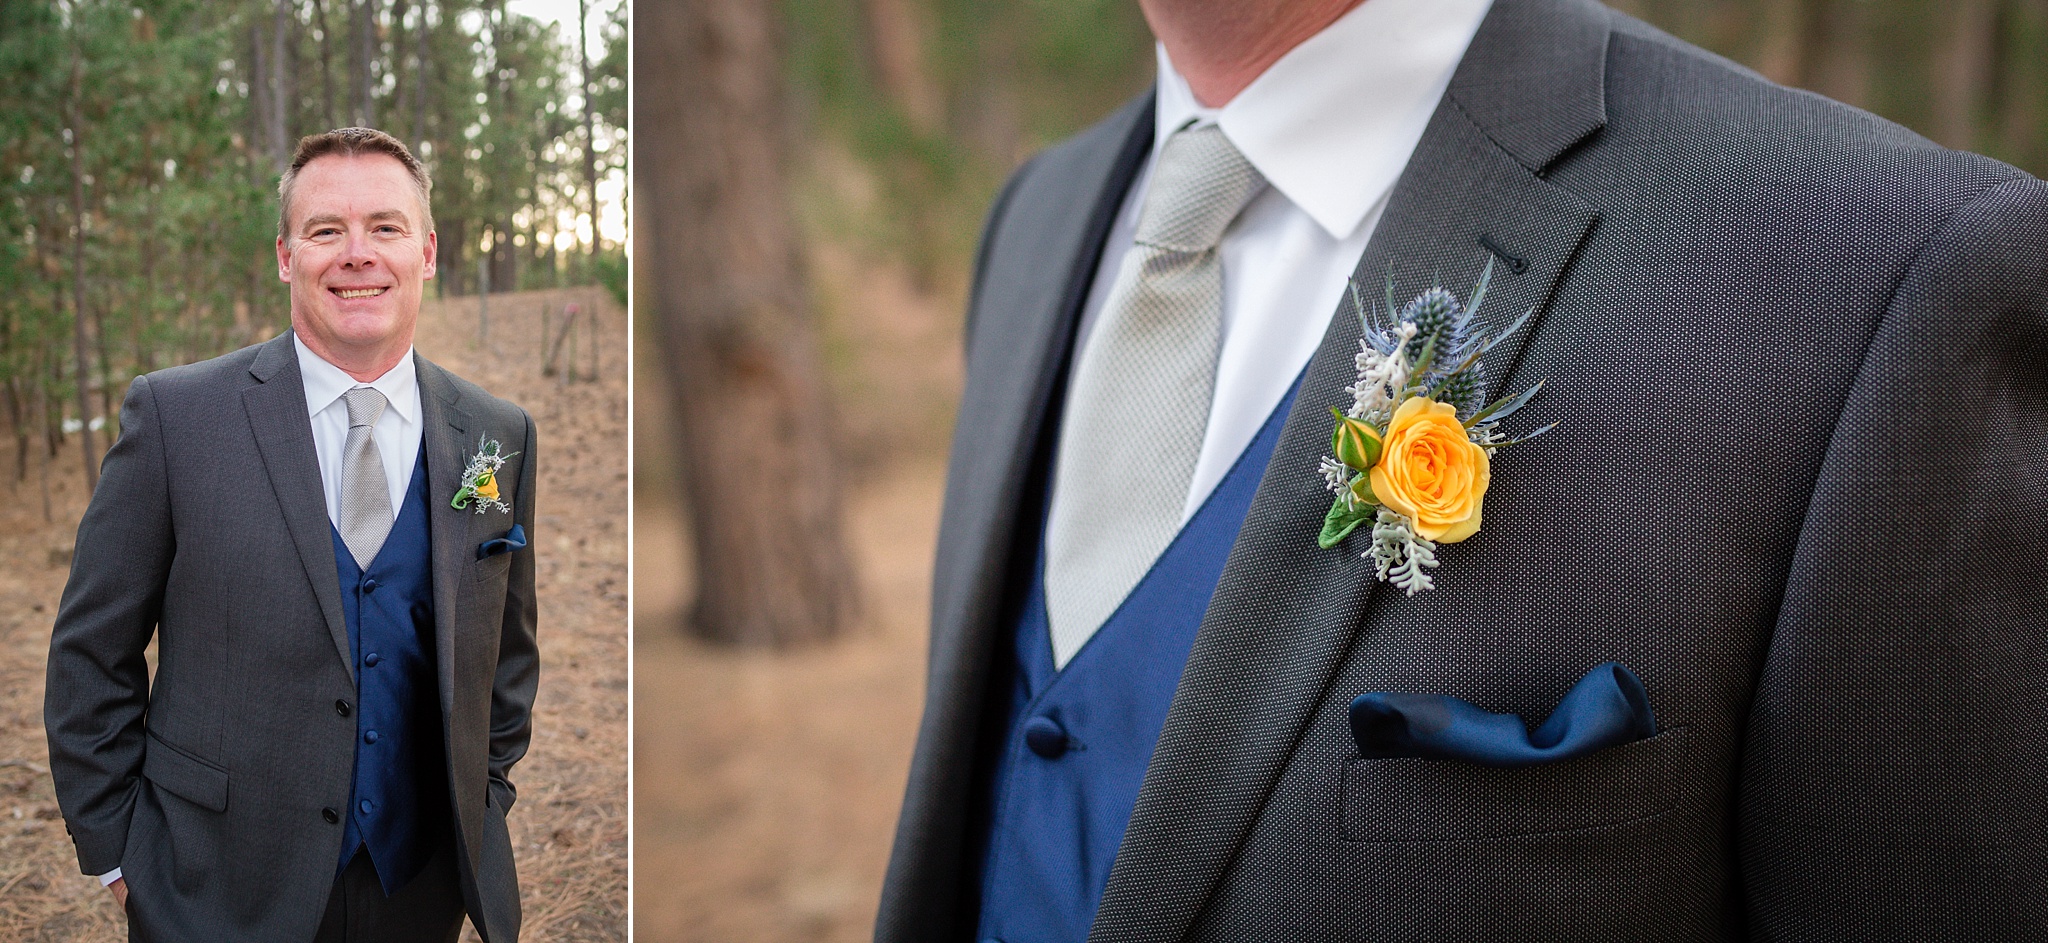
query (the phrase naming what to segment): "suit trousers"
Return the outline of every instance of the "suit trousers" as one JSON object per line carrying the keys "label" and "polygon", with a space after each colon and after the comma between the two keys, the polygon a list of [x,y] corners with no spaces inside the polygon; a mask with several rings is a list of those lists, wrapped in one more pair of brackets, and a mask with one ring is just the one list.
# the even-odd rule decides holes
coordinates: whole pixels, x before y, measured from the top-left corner
{"label": "suit trousers", "polygon": [[344,869],[336,876],[314,943],[455,943],[461,933],[464,911],[451,840],[444,840],[422,871],[392,896],[385,896],[368,851],[359,849]]}

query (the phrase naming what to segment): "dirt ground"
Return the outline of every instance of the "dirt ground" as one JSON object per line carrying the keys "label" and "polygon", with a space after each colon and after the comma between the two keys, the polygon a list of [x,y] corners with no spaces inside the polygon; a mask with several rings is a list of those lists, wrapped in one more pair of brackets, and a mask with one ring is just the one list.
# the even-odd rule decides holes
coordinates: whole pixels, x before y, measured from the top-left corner
{"label": "dirt ground", "polygon": [[846,530],[864,594],[863,619],[855,630],[827,644],[789,653],[745,652],[705,646],[678,629],[690,596],[687,544],[665,454],[659,381],[644,343],[636,410],[635,655],[635,939],[652,943],[849,943],[869,939],[922,701],[930,566],[943,478],[943,452],[960,383],[958,302],[917,293],[901,274],[826,248],[812,259],[838,416],[850,468]]}
{"label": "dirt ground", "polygon": [[[426,304],[415,345],[428,358],[527,408],[535,418],[542,446],[535,540],[542,664],[531,751],[513,773],[521,797],[509,820],[521,879],[525,941],[618,941],[627,928],[626,639],[626,337],[624,312],[600,288],[497,295],[488,301],[489,344],[480,344],[475,299]],[[50,520],[46,521],[37,458],[32,457],[28,481],[16,483],[11,436],[0,446],[0,646],[0,941],[102,941],[121,938],[122,917],[97,882],[79,874],[49,783],[41,710],[49,630],[66,575],[67,551],[86,501],[75,442],[49,466]],[[574,345],[584,375],[595,369],[597,381],[569,383],[541,375],[543,310],[557,329],[569,301],[595,314],[594,330],[579,334]]]}

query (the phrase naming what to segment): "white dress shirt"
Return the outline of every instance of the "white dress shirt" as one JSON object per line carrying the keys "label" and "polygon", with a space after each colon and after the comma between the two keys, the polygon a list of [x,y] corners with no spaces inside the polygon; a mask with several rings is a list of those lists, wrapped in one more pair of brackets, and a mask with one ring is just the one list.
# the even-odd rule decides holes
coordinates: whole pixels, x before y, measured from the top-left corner
{"label": "white dress shirt", "polygon": [[419,456],[423,434],[421,407],[412,348],[385,374],[367,383],[358,381],[314,353],[295,334],[294,338],[321,476],[322,491],[330,521],[339,525],[344,453],[349,426],[347,407],[342,395],[355,387],[370,387],[383,393],[389,404],[372,430],[384,468],[394,520],[400,509]]}
{"label": "white dress shirt", "polygon": [[[338,528],[344,451],[349,425],[344,393],[358,386],[369,386],[384,394],[389,403],[373,429],[390,492],[393,518],[398,514],[419,456],[424,431],[412,349],[391,369],[371,382],[361,383],[314,353],[294,334],[294,339],[322,482],[322,489],[330,522]],[[98,876],[102,885],[110,885],[123,876],[118,868]]]}
{"label": "white dress shirt", "polygon": [[1492,0],[1367,0],[1278,60],[1221,109],[1201,107],[1162,46],[1158,47],[1157,114],[1152,154],[1123,201],[1085,305],[1080,336],[1086,341],[1134,236],[1137,216],[1162,144],[1172,132],[1190,124],[1215,123],[1272,186],[1252,201],[1227,231],[1220,246],[1224,277],[1223,336],[1208,423],[1183,512],[1183,522],[1197,511],[1273,411],[1320,344],[1395,183],[1410,157]]}

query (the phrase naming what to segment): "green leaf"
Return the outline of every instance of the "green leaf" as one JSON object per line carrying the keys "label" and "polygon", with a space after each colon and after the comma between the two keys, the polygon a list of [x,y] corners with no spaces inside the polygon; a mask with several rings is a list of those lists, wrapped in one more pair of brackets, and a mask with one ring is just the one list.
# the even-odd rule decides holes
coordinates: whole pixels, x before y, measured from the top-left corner
{"label": "green leaf", "polygon": [[1495,260],[1489,255],[1477,284],[1473,291],[1471,300],[1467,306],[1467,311],[1476,312],[1485,297],[1489,284]]}
{"label": "green leaf", "polygon": [[1554,422],[1538,428],[1527,434],[1518,438],[1492,443],[1491,448],[1502,448],[1523,443],[1538,437],[1556,428],[1558,424]]}
{"label": "green leaf", "polygon": [[1540,381],[1517,395],[1502,398],[1463,422],[1463,426],[1468,429],[1491,417],[1496,420],[1503,419],[1528,403],[1543,386],[1545,381]]}
{"label": "green leaf", "polygon": [[1376,515],[1376,506],[1363,505],[1347,509],[1343,498],[1334,501],[1317,539],[1319,547],[1326,549],[1334,547],[1359,526]]}

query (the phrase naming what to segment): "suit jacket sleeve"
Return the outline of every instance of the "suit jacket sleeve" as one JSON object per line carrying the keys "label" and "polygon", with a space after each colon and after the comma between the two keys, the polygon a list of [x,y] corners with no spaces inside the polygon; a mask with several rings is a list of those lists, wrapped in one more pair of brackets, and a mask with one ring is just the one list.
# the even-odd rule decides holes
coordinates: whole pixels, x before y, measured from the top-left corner
{"label": "suit jacket sleeve", "polygon": [[[1739,854],[1751,928],[1756,939],[2048,939],[2048,408],[2048,184],[2021,176],[1985,190],[1936,233],[1907,270],[1865,356],[1817,480],[1751,712],[1740,779]],[[1768,443],[1730,443],[1730,449],[1768,447]],[[1823,272],[1810,290],[1828,290]]]}
{"label": "suit jacket sleeve", "polygon": [[144,652],[156,628],[175,553],[165,455],[153,392],[146,377],[135,380],[123,404],[120,436],[103,461],[100,480],[78,529],[72,566],[54,626],[47,668],[44,718],[57,797],[84,873],[102,874],[120,866],[144,755],[144,715],[148,702],[149,678]]}
{"label": "suit jacket sleeve", "polygon": [[535,563],[538,541],[534,531],[537,454],[536,429],[530,416],[521,410],[525,431],[514,518],[528,536],[529,549],[512,554],[500,631],[499,658],[493,686],[488,764],[493,804],[502,812],[508,810],[517,796],[509,776],[511,767],[525,755],[530,741],[532,708],[537,688],[539,660],[536,638]]}

